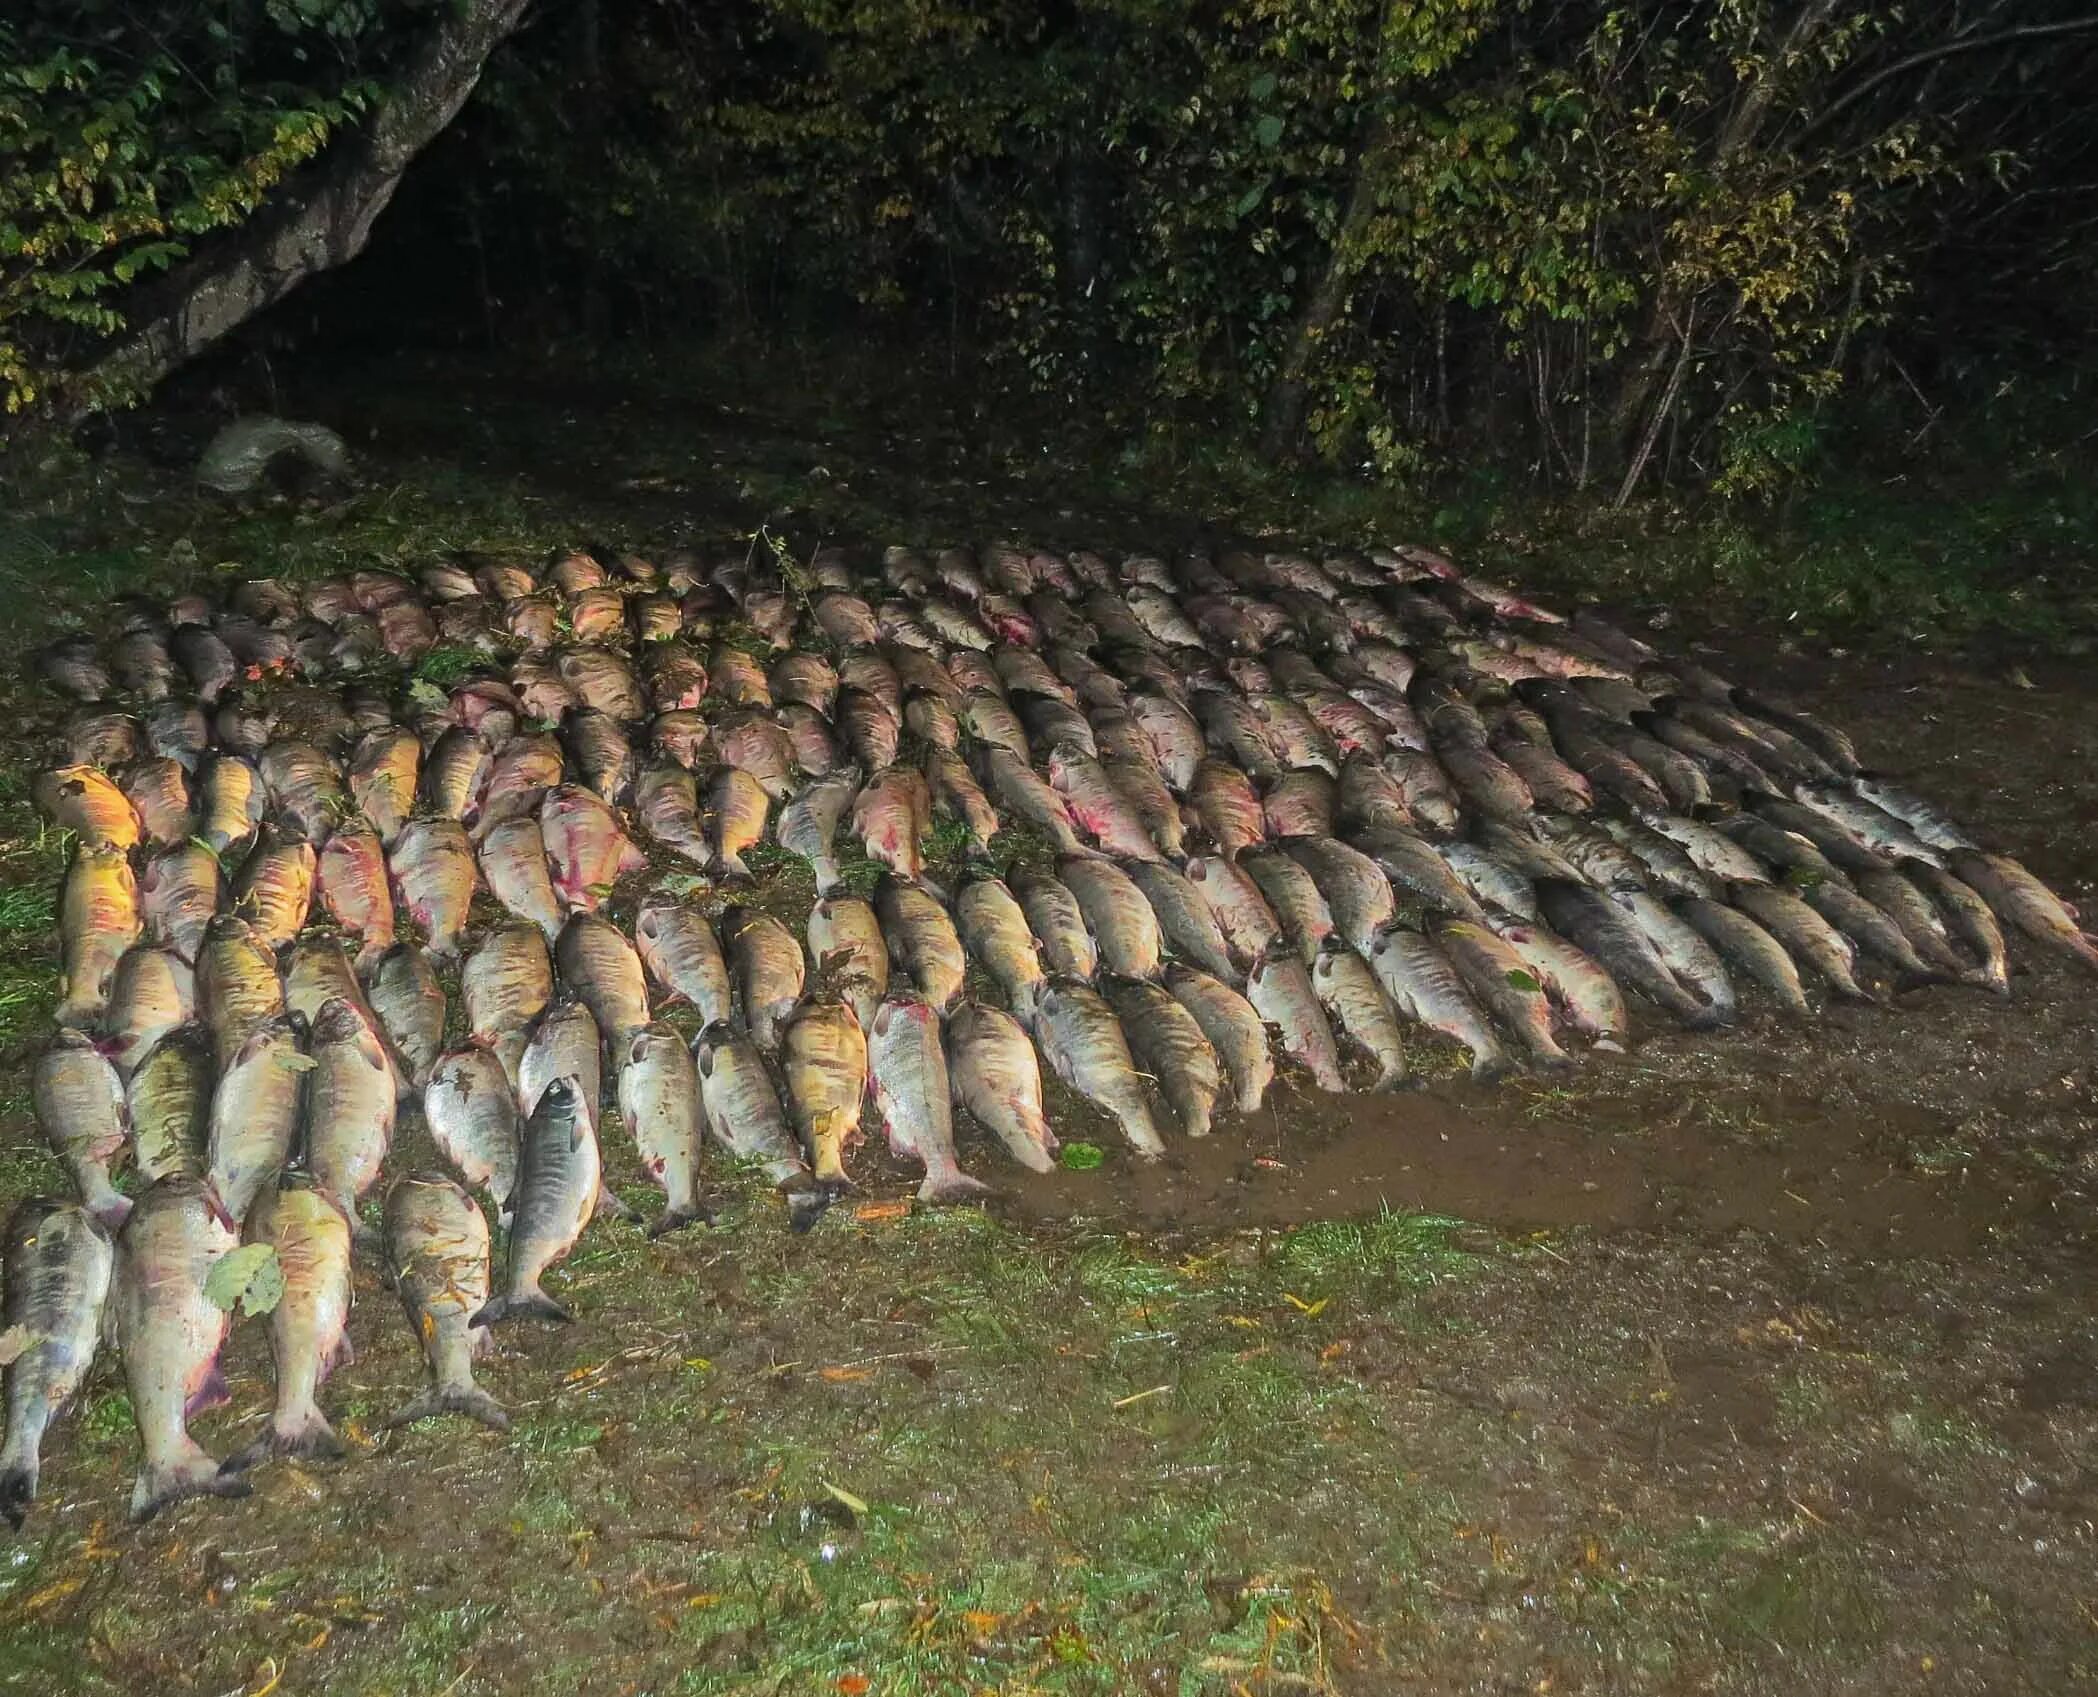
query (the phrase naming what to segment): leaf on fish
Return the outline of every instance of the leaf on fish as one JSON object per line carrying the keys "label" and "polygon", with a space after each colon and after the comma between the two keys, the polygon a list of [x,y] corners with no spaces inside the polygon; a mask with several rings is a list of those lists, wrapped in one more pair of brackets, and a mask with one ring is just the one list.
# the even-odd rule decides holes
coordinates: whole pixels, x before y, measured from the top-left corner
{"label": "leaf on fish", "polygon": [[224,1312],[231,1313],[238,1307],[243,1316],[254,1317],[270,1312],[282,1298],[285,1286],[284,1274],[273,1244],[244,1244],[218,1259],[207,1276],[204,1288],[206,1297]]}

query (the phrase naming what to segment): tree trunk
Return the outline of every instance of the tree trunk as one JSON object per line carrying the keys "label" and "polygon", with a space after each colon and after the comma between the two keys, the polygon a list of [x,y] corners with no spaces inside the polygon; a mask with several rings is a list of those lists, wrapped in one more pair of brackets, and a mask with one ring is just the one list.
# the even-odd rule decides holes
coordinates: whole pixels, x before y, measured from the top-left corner
{"label": "tree trunk", "polygon": [[414,157],[452,121],[477,84],[489,54],[517,27],[528,0],[464,0],[416,51],[383,104],[359,133],[339,144],[250,224],[210,244],[151,289],[136,327],[68,387],[66,409],[73,421],[109,401],[139,396],[250,318],[285,297],[307,278],[357,257]]}
{"label": "tree trunk", "polygon": [[1325,339],[1334,328],[1346,304],[1354,265],[1355,239],[1377,211],[1375,167],[1387,140],[1388,126],[1382,117],[1370,121],[1356,156],[1349,196],[1321,272],[1299,309],[1280,364],[1267,394],[1261,449],[1272,458],[1292,453],[1297,446],[1309,397],[1311,375]]}

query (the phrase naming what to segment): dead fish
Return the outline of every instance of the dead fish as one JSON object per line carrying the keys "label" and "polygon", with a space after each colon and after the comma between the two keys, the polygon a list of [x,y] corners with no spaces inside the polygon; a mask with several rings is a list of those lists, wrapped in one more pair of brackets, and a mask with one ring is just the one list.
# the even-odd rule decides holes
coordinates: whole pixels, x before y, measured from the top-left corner
{"label": "dead fish", "polygon": [[709,1135],[733,1157],[757,1162],[783,1195],[793,1229],[806,1232],[829,1204],[832,1193],[816,1184],[789,1131],[784,1110],[756,1045],[724,1023],[707,1027],[696,1041],[694,1053],[700,1077],[705,1124]]}
{"label": "dead fish", "polygon": [[1069,817],[1081,831],[1105,852],[1129,860],[1159,860],[1162,854],[1138,812],[1132,807],[1098,760],[1060,743],[1051,746],[1047,764],[1052,788],[1063,797]]}
{"label": "dead fish", "polygon": [[591,1013],[566,987],[533,1028],[520,1063],[518,1089],[520,1110],[529,1116],[547,1087],[556,1079],[566,1077],[576,1080],[582,1111],[595,1122],[602,1102],[602,1036]]}
{"label": "dead fish", "polygon": [[274,742],[259,757],[258,768],[274,808],[283,817],[294,823],[309,840],[320,841],[351,812],[351,803],[332,760],[311,743],[294,739]]}
{"label": "dead fish", "polygon": [[889,957],[878,916],[869,902],[851,895],[835,892],[818,899],[807,923],[807,938],[810,960],[816,979],[845,997],[865,1030],[888,991]]}
{"label": "dead fish", "polygon": [[446,995],[427,956],[411,945],[398,944],[382,957],[369,983],[369,1001],[400,1061],[401,1071],[411,1086],[419,1090],[426,1084],[430,1069],[442,1051],[446,1014]]}
{"label": "dead fish", "polygon": [[960,938],[943,905],[922,885],[886,873],[876,886],[875,904],[890,962],[909,979],[918,995],[943,1015],[961,995],[968,967]]}
{"label": "dead fish", "polygon": [[1629,1013],[1622,991],[1598,962],[1547,928],[1506,920],[1495,920],[1496,929],[1541,984],[1568,1025],[1593,1040],[1597,1048],[1622,1051],[1629,1039]]}
{"label": "dead fish", "polygon": [[1941,972],[1924,962],[1894,921],[1847,883],[1827,880],[1802,887],[1802,899],[1865,952],[1893,969],[1909,985],[1945,981],[1955,975]]}
{"label": "dead fish", "polygon": [[593,911],[621,876],[646,869],[647,860],[627,837],[616,815],[594,794],[581,786],[562,785],[548,793],[541,807],[540,824],[545,857],[550,864],[555,891],[570,910]]}
{"label": "dead fish", "polygon": [[443,960],[455,959],[459,953],[474,893],[481,883],[472,845],[458,820],[446,818],[416,819],[403,828],[388,853],[389,871],[402,908],[425,930],[427,951]]}
{"label": "dead fish", "polygon": [[617,807],[625,800],[632,786],[636,766],[633,748],[618,723],[605,714],[586,708],[569,715],[563,734],[570,760],[585,785],[609,805]]}
{"label": "dead fish", "polygon": [[240,1218],[289,1161],[300,1127],[307,1075],[316,1064],[301,1049],[298,1033],[289,1017],[278,1017],[254,1031],[221,1071],[213,1097],[209,1133],[207,1179],[230,1217]]}
{"label": "dead fish", "polygon": [[229,754],[215,754],[202,768],[200,779],[200,838],[203,844],[224,859],[251,842],[264,817],[266,797],[262,777],[249,762]]}
{"label": "dead fish", "polygon": [[1648,998],[1692,1029],[1707,1028],[1723,1021],[1727,1015],[1687,992],[1639,924],[1599,892],[1564,880],[1546,879],[1537,881],[1540,910],[1550,926],[1596,960],[1618,984]]}
{"label": "dead fish", "polygon": [[200,841],[166,848],[148,861],[140,887],[144,923],[149,936],[193,964],[197,961],[208,927],[218,907],[221,881],[218,857]]}
{"label": "dead fish", "polygon": [[515,1189],[521,1148],[521,1127],[514,1084],[493,1052],[485,1045],[474,1043],[443,1055],[433,1068],[422,1095],[424,1121],[439,1152],[469,1186],[485,1190],[506,1221],[510,1198]]}
{"label": "dead fish", "polygon": [[208,1169],[209,1112],[215,1076],[208,1033],[193,1023],[166,1035],[138,1062],[126,1089],[126,1118],[132,1146],[132,1163],[144,1184],[172,1174],[201,1178]]}
{"label": "dead fish", "polygon": [[981,746],[976,753],[990,793],[1025,824],[1047,836],[1060,855],[1084,853],[1084,846],[1076,833],[1068,807],[1056,791],[1035,774],[1024,758],[998,746]]}
{"label": "dead fish", "polygon": [[338,925],[359,939],[359,965],[369,967],[396,941],[395,914],[382,845],[375,831],[355,821],[335,831],[321,849],[315,861],[315,885],[323,908]]}
{"label": "dead fish", "polygon": [[128,951],[119,962],[111,982],[109,1001],[101,1025],[107,1051],[121,1073],[128,1076],[139,1061],[168,1033],[195,1017],[194,969],[172,950],[143,944]]}
{"label": "dead fish", "polygon": [[238,1474],[271,1457],[338,1460],[348,1452],[318,1404],[318,1390],[332,1370],[352,1358],[346,1324],[351,1303],[351,1230],[349,1220],[333,1198],[298,1174],[289,1174],[258,1201],[246,1221],[246,1240],[271,1247],[283,1277],[283,1292],[266,1319],[276,1382],[276,1399],[269,1425],[261,1435],[226,1461],[224,1471]]}
{"label": "dead fish", "polygon": [[1160,1159],[1165,1151],[1123,1029],[1108,1002],[1079,979],[1053,975],[1036,1003],[1032,1027],[1043,1054],[1062,1081],[1113,1119],[1140,1159]]}
{"label": "dead fish", "polygon": [[807,787],[783,809],[776,826],[776,838],[783,849],[808,861],[814,871],[818,896],[826,895],[840,883],[841,875],[834,851],[834,840],[840,822],[859,794],[860,776],[855,768],[845,768]]}
{"label": "dead fish", "polygon": [[0,1516],[18,1531],[38,1490],[43,1437],[72,1407],[95,1361],[115,1259],[107,1230],[84,1207],[34,1195],[21,1201],[10,1214],[0,1257],[5,1286],[0,1328],[23,1343],[4,1371],[5,1441],[0,1444]]}
{"label": "dead fish", "polygon": [[290,943],[305,923],[312,904],[317,874],[317,857],[311,844],[293,828],[264,827],[235,884],[233,912],[248,922],[256,939],[268,948],[281,949]]}
{"label": "dead fish", "polygon": [[931,826],[931,795],[923,775],[909,766],[893,766],[873,774],[852,803],[852,826],[867,855],[903,879],[917,879],[924,872],[924,839]]}
{"label": "dead fish", "polygon": [[156,756],[138,760],[123,768],[119,775],[123,792],[135,810],[147,843],[160,845],[185,843],[200,827],[184,767],[172,758]]}
{"label": "dead fish", "polygon": [[1187,862],[1187,881],[1205,903],[1224,939],[1232,970],[1219,976],[1241,984],[1246,970],[1284,936],[1283,926],[1259,884],[1244,863],[1237,863],[1218,856],[1194,857]]}
{"label": "dead fish", "polygon": [[650,1023],[650,1013],[645,976],[640,956],[619,928],[597,914],[572,914],[555,945],[555,960],[562,982],[588,1007],[606,1041],[616,1050],[623,1047],[631,1034]]}
{"label": "dead fish", "polygon": [[2032,938],[2073,956],[2098,972],[2098,945],[2082,930],[2077,914],[2023,865],[2007,856],[1954,848],[1946,855],[1947,870],[1980,894],[1997,916]]}
{"label": "dead fish", "polygon": [[422,772],[421,785],[426,802],[440,815],[470,826],[476,821],[492,771],[492,751],[479,731],[456,725],[442,734],[430,751]]}
{"label": "dead fish", "polygon": [[642,773],[635,783],[635,812],[649,838],[703,869],[712,863],[712,850],[706,838],[696,783],[691,773],[674,764],[654,764]]}
{"label": "dead fish", "polygon": [[229,1399],[218,1361],[232,1317],[205,1293],[210,1270],[238,1245],[237,1234],[218,1197],[200,1180],[168,1176],[147,1189],[117,1239],[112,1285],[114,1329],[144,1456],[129,1506],[134,1519],[143,1521],[171,1503],[195,1495],[244,1495],[250,1487],[236,1476],[222,1475],[218,1463],[189,1436],[188,1419]]}
{"label": "dead fish", "polygon": [[951,1114],[952,1088],[947,1072],[939,1015],[923,1001],[892,997],[882,1004],[869,1031],[868,1062],[874,1103],[895,1155],[920,1163],[926,1173],[917,1193],[927,1203],[959,1202],[988,1193],[989,1187],[960,1169],[954,1147]]}
{"label": "dead fish", "polygon": [[542,1277],[569,1254],[598,1205],[601,1172],[594,1106],[586,1107],[577,1079],[560,1076],[548,1082],[531,1111],[523,1136],[503,1292],[473,1314],[468,1323],[477,1329],[525,1316],[566,1323],[574,1316],[541,1288]]}
{"label": "dead fish", "polygon": [[1278,1030],[1285,1053],[1305,1067],[1319,1089],[1339,1093],[1347,1088],[1341,1069],[1337,1043],[1302,961],[1292,954],[1274,954],[1255,964],[1248,978],[1247,999],[1265,1023]]}
{"label": "dead fish", "polygon": [[1280,850],[1265,850],[1247,855],[1238,863],[1241,874],[1250,876],[1279,927],[1279,931],[1307,966],[1315,961],[1326,939],[1336,931],[1332,912],[1315,878],[1300,862]]}
{"label": "dead fish", "polygon": [[800,1006],[783,1028],[781,1060],[789,1110],[817,1183],[832,1192],[852,1188],[844,1166],[844,1149],[858,1138],[862,1103],[868,1087],[868,1051],[864,1031],[851,1006],[844,1002],[818,1000]]}
{"label": "dead fish", "polygon": [[1097,969],[1099,956],[1083,908],[1070,888],[1054,877],[1042,872],[1017,873],[1012,886],[1040,949],[1047,972],[1090,982]]}
{"label": "dead fish", "polygon": [[806,968],[802,948],[789,929],[770,915],[746,908],[733,908],[722,914],[721,930],[746,1028],[762,1050],[777,1052],[779,1026],[800,999],[805,984]]}
{"label": "dead fish", "polygon": [[729,1019],[732,1010],[730,977],[712,924],[698,909],[667,893],[657,891],[644,898],[635,920],[635,943],[646,972],[667,995],[683,998],[695,1008],[705,1026]]}
{"label": "dead fish", "polygon": [[1246,851],[1264,843],[1267,834],[1265,815],[1258,797],[1244,773],[1217,760],[1205,760],[1198,766],[1188,791],[1190,804],[1201,826],[1225,861],[1235,861]]}
{"label": "dead fish", "polygon": [[1809,968],[1839,997],[1864,1002],[1875,998],[1855,980],[1856,944],[1800,898],[1795,891],[1772,884],[1741,883],[1728,886],[1728,900],[1776,938],[1795,960]]}
{"label": "dead fish", "polygon": [[1185,1135],[1197,1139],[1209,1134],[1215,1103],[1223,1088],[1218,1057],[1193,1014],[1159,984],[1137,979],[1110,978],[1106,993],[1137,1063],[1158,1082],[1160,1094],[1172,1109]]}
{"label": "dead fish", "polygon": [[1930,897],[1953,939],[1964,947],[1973,960],[1974,980],[2003,995],[2009,994],[2009,966],[2005,941],[1996,917],[1984,898],[1969,884],[1945,870],[1922,862],[1903,862],[1902,870]]}
{"label": "dead fish", "polygon": [[1217,916],[1200,887],[1171,867],[1161,864],[1138,862],[1129,866],[1128,875],[1146,899],[1158,923],[1163,940],[1174,954],[1216,976],[1229,980],[1239,976],[1227,938]]}
{"label": "dead fish", "polygon": [[658,755],[687,770],[695,770],[706,761],[709,750],[709,735],[705,721],[696,711],[672,710],[659,713],[651,723],[649,737],[651,747]]}
{"label": "dead fish", "polygon": [[392,1141],[398,1092],[393,1065],[374,1017],[358,1002],[339,997],[323,1006],[313,1024],[308,1045],[311,1063],[304,1112],[304,1163],[313,1181],[354,1227],[357,1203],[376,1181]]}
{"label": "dead fish", "polygon": [[1391,922],[1397,910],[1391,881],[1377,861],[1359,850],[1331,838],[1299,838],[1286,845],[1289,856],[1309,873],[1332,914],[1336,933],[1365,955],[1374,938]]}
{"label": "dead fish", "polygon": [[285,1012],[284,989],[274,956],[256,940],[246,923],[230,915],[218,915],[209,924],[197,959],[196,988],[198,1006],[214,1037],[217,1064],[223,1070],[252,1033]]}
{"label": "dead fish", "polygon": [[984,876],[964,883],[955,900],[955,918],[967,951],[996,979],[1010,1006],[1025,1019],[1031,1013],[1033,1002],[1045,980],[1039,949],[1018,899],[1002,880]]}
{"label": "dead fish", "polygon": [[458,1185],[440,1175],[420,1174],[402,1178],[389,1190],[385,1210],[387,1257],[394,1284],[429,1367],[430,1388],[397,1413],[388,1424],[401,1426],[441,1412],[460,1412],[500,1431],[508,1428],[506,1411],[472,1381],[472,1361],[488,1334],[470,1327],[470,1317],[486,1304],[489,1287],[489,1231],[481,1211]]}
{"label": "dead fish", "polygon": [[730,765],[718,770],[708,789],[707,806],[708,832],[713,864],[720,878],[747,881],[753,876],[742,855],[763,840],[770,804],[766,792],[752,774]]}
{"label": "dead fish", "polygon": [[34,1113],[48,1143],[65,1164],[87,1209],[112,1230],[124,1219],[131,1203],[113,1186],[112,1170],[124,1153],[129,1119],[124,1084],[117,1069],[91,1038],[77,1031],[61,1030],[36,1060],[30,1081]]}
{"label": "dead fish", "polygon": [[976,1002],[964,1002],[949,1016],[945,1032],[949,1078],[954,1102],[996,1137],[1014,1159],[1033,1172],[1053,1171],[1058,1143],[1044,1112],[1040,1072],[1035,1050],[1020,1022],[1009,1014]]}
{"label": "dead fish", "polygon": [[[542,821],[526,816],[506,821],[488,832],[479,847],[478,866],[483,881],[500,906],[514,918],[538,927],[549,943],[558,937],[566,918],[549,869]],[[578,878],[605,869],[600,865],[578,865],[570,869]],[[580,905],[594,907],[594,900]]]}
{"label": "dead fish", "polygon": [[1405,1015],[1463,1045],[1472,1054],[1472,1079],[1483,1084],[1504,1077],[1515,1069],[1482,1009],[1476,1004],[1451,960],[1430,938],[1403,928],[1393,928],[1378,938],[1368,958],[1373,971],[1395,1006]]}
{"label": "dead fish", "polygon": [[617,1094],[622,1120],[634,1142],[644,1169],[665,1194],[666,1209],[647,1230],[653,1239],[695,1221],[711,1221],[711,1213],[699,1195],[700,1089],[695,1063],[682,1038],[667,1026],[649,1025],[630,1031],[621,1042]]}
{"label": "dead fish", "polygon": [[169,649],[173,658],[187,675],[199,700],[209,706],[239,677],[241,668],[231,648],[213,629],[203,623],[182,623],[173,630],[169,639]]}
{"label": "dead fish", "polygon": [[1366,961],[1337,938],[1329,938],[1314,962],[1311,975],[1314,991],[1341,1033],[1365,1053],[1379,1069],[1372,1090],[1392,1090],[1407,1081],[1408,1064],[1398,1016]]}
{"label": "dead fish", "polygon": [[61,1026],[88,1027],[98,1022],[106,1009],[117,964],[143,934],[144,922],[137,881],[124,850],[111,846],[95,846],[83,841],[77,846],[67,874],[60,907],[61,954],[64,968],[60,988],[61,999],[52,1016]]}
{"label": "dead fish", "polygon": [[1433,937],[1475,996],[1520,1039],[1535,1065],[1550,1073],[1571,1072],[1574,1062],[1556,1043],[1551,1027],[1551,1010],[1541,982],[1531,973],[1523,957],[1491,930],[1460,919],[1438,919]]}
{"label": "dead fish", "polygon": [[1330,837],[1335,828],[1339,788],[1335,780],[1319,770],[1295,770],[1285,773],[1261,799],[1267,834],[1276,839],[1299,837]]}
{"label": "dead fish", "polygon": [[1133,878],[1118,866],[1106,860],[1072,856],[1058,865],[1061,881],[1076,900],[1101,965],[1111,974],[1131,978],[1156,979],[1161,971],[1163,940],[1156,915]]}
{"label": "dead fish", "polygon": [[1673,904],[1677,914],[1706,940],[1721,956],[1768,992],[1784,1012],[1804,1019],[1811,1013],[1796,966],[1781,944],[1744,912],[1701,896],[1678,896]]}
{"label": "dead fish", "polygon": [[1242,1112],[1257,1112],[1274,1077],[1273,1060],[1265,1025],[1251,1004],[1236,990],[1216,977],[1177,963],[1165,969],[1165,987],[1191,1015],[1227,1072],[1236,1103]]}
{"label": "dead fish", "polygon": [[490,927],[467,957],[459,980],[469,1036],[490,1051],[514,1086],[529,1028],[551,1003],[554,995],[553,964],[541,933],[529,924],[513,923]]}

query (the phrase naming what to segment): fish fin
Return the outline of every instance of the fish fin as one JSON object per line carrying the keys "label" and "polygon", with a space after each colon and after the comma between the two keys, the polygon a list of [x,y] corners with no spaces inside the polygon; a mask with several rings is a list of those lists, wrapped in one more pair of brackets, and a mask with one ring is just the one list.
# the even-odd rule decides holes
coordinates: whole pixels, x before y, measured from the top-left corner
{"label": "fish fin", "polygon": [[805,1186],[782,1190],[788,1213],[790,1229],[798,1235],[809,1231],[829,1208],[837,1193],[822,1186]]}
{"label": "fish fin", "polygon": [[36,1498],[39,1473],[37,1462],[32,1458],[9,1467],[0,1473],[0,1516],[12,1530],[19,1531],[23,1525],[28,1507]]}
{"label": "fish fin", "polygon": [[94,1203],[89,1210],[93,1217],[113,1236],[122,1225],[133,1207],[132,1199],[118,1192],[112,1191],[109,1196]]}
{"label": "fish fin", "polygon": [[1628,1052],[1628,1043],[1614,1037],[1604,1036],[1596,1039],[1591,1046],[1593,1050],[1613,1054],[1622,1054]]}
{"label": "fish fin", "polygon": [[652,1241],[696,1222],[712,1226],[715,1217],[712,1209],[703,1203],[695,1203],[690,1205],[670,1207],[647,1228],[647,1237]]}
{"label": "fish fin", "polygon": [[1384,1067],[1369,1089],[1376,1092],[1390,1092],[1409,1087],[1416,1082],[1403,1064]]}
{"label": "fish fin", "polygon": [[1562,1077],[1570,1075],[1577,1069],[1577,1064],[1573,1057],[1562,1052],[1557,1054],[1533,1053],[1529,1061],[1529,1070],[1550,1077]]}
{"label": "fish fin", "polygon": [[958,1203],[976,1200],[994,1194],[992,1186],[956,1169],[945,1173],[928,1173],[917,1191],[918,1200],[930,1203]]}
{"label": "fish fin", "polygon": [[275,1420],[249,1444],[226,1459],[220,1466],[221,1475],[238,1475],[265,1461],[278,1458],[335,1461],[346,1458],[347,1447],[318,1408],[311,1407],[285,1426]]}
{"label": "fish fin", "polygon": [[221,1406],[230,1400],[230,1391],[218,1361],[214,1360],[202,1381],[188,1399],[184,1409],[184,1420],[188,1420],[207,1410]]}
{"label": "fish fin", "polygon": [[510,1423],[510,1414],[491,1396],[474,1385],[452,1389],[428,1391],[401,1408],[384,1423],[388,1429],[409,1425],[445,1413],[462,1414],[498,1431],[508,1430]]}
{"label": "fish fin", "polygon": [[252,1493],[251,1483],[235,1474],[222,1474],[218,1463],[192,1441],[186,1454],[167,1467],[141,1469],[130,1502],[130,1513],[134,1523],[143,1523],[168,1506],[188,1498],[206,1495],[237,1498]]}
{"label": "fish fin", "polygon": [[469,1327],[486,1328],[518,1317],[532,1317],[565,1324],[574,1322],[573,1314],[541,1290],[535,1288],[524,1292],[507,1295],[493,1299],[470,1318]]}
{"label": "fish fin", "polygon": [[1471,1068],[1471,1078],[1475,1083],[1486,1084],[1497,1083],[1513,1075],[1517,1069],[1514,1062],[1504,1054],[1496,1052],[1476,1057]]}
{"label": "fish fin", "polygon": [[639,1223],[641,1215],[607,1186],[601,1182],[593,1208],[592,1218],[606,1216],[625,1223]]}

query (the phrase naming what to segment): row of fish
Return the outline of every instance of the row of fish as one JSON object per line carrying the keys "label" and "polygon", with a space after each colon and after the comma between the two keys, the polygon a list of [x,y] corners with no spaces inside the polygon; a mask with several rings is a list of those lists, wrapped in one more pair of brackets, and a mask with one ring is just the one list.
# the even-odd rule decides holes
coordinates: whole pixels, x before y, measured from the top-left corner
{"label": "row of fish", "polygon": [[[25,1204],[7,1246],[8,1321],[30,1344],[10,1369],[0,1506],[33,1494],[39,1437],[85,1371],[107,1292],[148,1451],[135,1506],[237,1485],[244,1462],[334,1447],[314,1394],[342,1343],[360,1203],[380,1189],[398,1125],[418,1118],[457,1179],[488,1196],[506,1236],[498,1285],[485,1215],[452,1175],[410,1174],[387,1187],[380,1247],[430,1359],[433,1387],[416,1409],[501,1416],[470,1379],[476,1341],[511,1316],[568,1317],[541,1282],[600,1211],[626,1212],[602,1181],[605,1107],[664,1196],[657,1232],[704,1218],[702,1139],[764,1168],[803,1227],[842,1189],[867,1105],[932,1202],[981,1193],[956,1144],[956,1106],[1024,1169],[1055,1164],[1042,1064],[1110,1120],[1140,1159],[1263,1102],[1281,1054],[1322,1090],[1403,1083],[1414,1025],[1461,1043],[1481,1079],[1630,1041],[1635,1003],[1699,1028],[1733,1021],[1745,986],[1785,1010],[1939,980],[2009,988],[2003,925],[2098,964],[2070,909],[2014,861],[1986,852],[1929,804],[1864,772],[1846,738],[1582,614],[1567,622],[1418,549],[1363,556],[1070,557],[998,547],[882,556],[877,591],[840,551],[783,570],[751,559],[562,557],[542,576],[508,561],[235,588],[228,602],[125,607],[111,639],[67,638],[44,655],[45,676],[78,702],[39,798],[77,843],[62,898],[62,1029],[35,1069],[36,1108],[80,1200]],[[280,1392],[270,1429],[222,1473],[187,1437],[186,1417],[210,1400],[228,1320],[203,1283],[241,1234],[274,1248],[287,1291],[269,1318]],[[798,935],[784,882],[751,861],[767,842],[811,867],[816,891]],[[447,690],[428,681],[440,652],[476,673]],[[677,871],[630,895],[652,863]]]}

